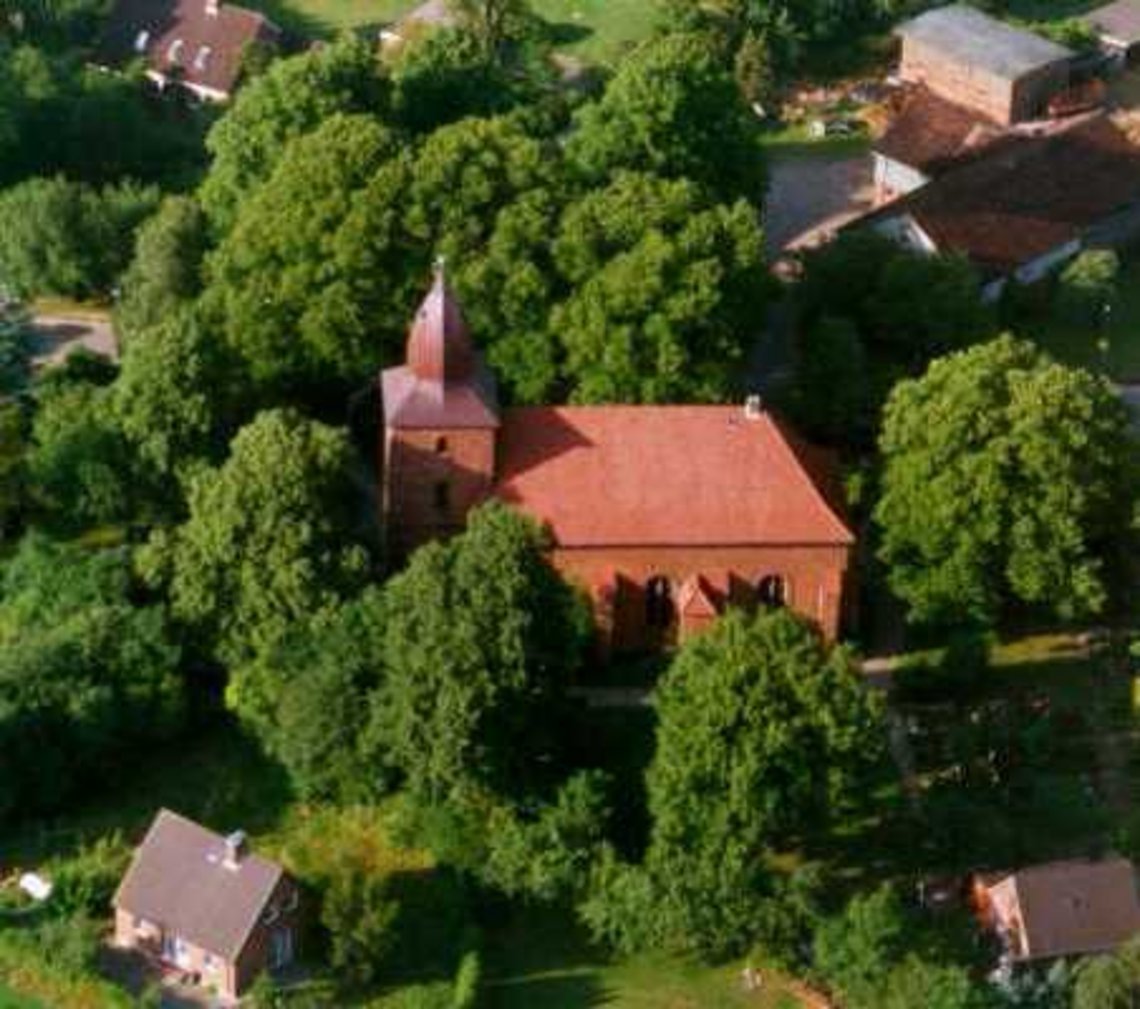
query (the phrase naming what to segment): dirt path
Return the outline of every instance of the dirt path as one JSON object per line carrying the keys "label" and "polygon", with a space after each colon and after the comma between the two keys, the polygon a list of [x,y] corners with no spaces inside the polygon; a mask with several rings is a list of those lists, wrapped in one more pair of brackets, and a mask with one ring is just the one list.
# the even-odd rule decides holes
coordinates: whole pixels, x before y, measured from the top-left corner
{"label": "dirt path", "polygon": [[118,358],[118,344],[109,318],[99,318],[92,316],[38,315],[33,318],[34,343],[33,350],[33,366],[38,368],[62,363],[72,351],[80,347],[107,356],[114,360]]}

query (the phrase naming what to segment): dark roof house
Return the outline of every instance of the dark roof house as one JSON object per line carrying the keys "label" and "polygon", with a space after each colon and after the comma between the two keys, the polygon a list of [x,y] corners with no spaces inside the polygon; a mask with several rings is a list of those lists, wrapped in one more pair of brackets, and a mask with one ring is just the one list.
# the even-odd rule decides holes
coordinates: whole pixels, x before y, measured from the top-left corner
{"label": "dark roof house", "polygon": [[1080,860],[1056,862],[976,879],[973,896],[984,926],[997,932],[1011,960],[1017,963],[1110,951],[1140,932],[1140,902],[1133,863],[1120,857],[1098,862]]}
{"label": "dark roof house", "polygon": [[247,47],[255,43],[277,44],[282,36],[280,30],[262,14],[245,8],[212,0],[117,0],[97,51],[96,62],[106,67],[121,67],[135,59],[145,59],[149,76],[162,86],[177,83],[204,100],[225,101],[230,97],[238,84]]}
{"label": "dark roof house", "polygon": [[140,845],[114,899],[117,945],[140,950],[184,971],[188,978],[210,984],[224,994],[237,997],[262,968],[284,965],[292,958],[299,892],[281,866],[248,851],[248,844],[241,831],[224,837],[166,809],[160,810]]}
{"label": "dark roof house", "polygon": [[1140,42],[1140,0],[1116,0],[1106,6],[1094,10],[1085,15],[1083,20],[1097,35],[1105,46],[1131,56]]}

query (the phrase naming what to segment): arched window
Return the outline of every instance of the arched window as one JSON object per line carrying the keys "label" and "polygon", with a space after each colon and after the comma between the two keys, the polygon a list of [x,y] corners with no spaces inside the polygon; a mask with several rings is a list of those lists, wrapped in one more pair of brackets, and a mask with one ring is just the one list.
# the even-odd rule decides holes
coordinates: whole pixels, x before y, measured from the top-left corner
{"label": "arched window", "polygon": [[449,449],[449,445],[447,437],[443,436],[438,436],[435,441],[435,454],[443,455],[447,453]]}
{"label": "arched window", "polygon": [[654,576],[647,581],[645,589],[645,611],[646,623],[649,627],[660,628],[668,628],[674,621],[674,605],[672,595],[672,590],[669,580],[663,576]]}
{"label": "arched window", "polygon": [[768,608],[780,608],[786,605],[787,597],[787,589],[785,580],[780,575],[769,575],[762,578],[757,585],[757,599],[760,606]]}
{"label": "arched window", "polygon": [[440,511],[448,511],[450,507],[450,488],[448,483],[442,481],[435,484],[434,489],[434,501],[436,509]]}

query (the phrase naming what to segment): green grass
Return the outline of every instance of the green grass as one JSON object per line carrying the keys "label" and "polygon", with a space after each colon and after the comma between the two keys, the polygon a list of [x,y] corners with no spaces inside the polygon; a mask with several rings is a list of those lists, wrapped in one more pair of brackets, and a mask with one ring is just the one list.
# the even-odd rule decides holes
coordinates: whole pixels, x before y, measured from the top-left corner
{"label": "green grass", "polygon": [[42,1004],[38,1002],[20,995],[4,985],[0,982],[0,1009],[42,1009]]}
{"label": "green grass", "polygon": [[395,21],[417,5],[417,0],[248,0],[246,6],[262,11],[283,28],[292,33],[305,37],[328,39],[342,32],[361,30],[376,30]]}
{"label": "green grass", "polygon": [[1133,256],[1124,260],[1118,284],[1118,293],[1107,327],[1075,324],[1062,318],[1055,310],[1038,313],[1019,327],[1023,335],[1033,339],[1062,362],[1105,372],[1115,380],[1127,382],[1140,380],[1140,257]]}

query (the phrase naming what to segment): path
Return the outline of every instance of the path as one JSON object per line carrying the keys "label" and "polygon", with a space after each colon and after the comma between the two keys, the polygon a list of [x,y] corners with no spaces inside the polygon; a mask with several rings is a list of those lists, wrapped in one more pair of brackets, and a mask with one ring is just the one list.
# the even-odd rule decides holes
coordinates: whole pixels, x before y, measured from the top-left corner
{"label": "path", "polygon": [[34,338],[32,363],[35,368],[60,364],[77,348],[82,347],[117,361],[118,355],[118,345],[109,317],[46,314],[34,316],[32,321]]}

